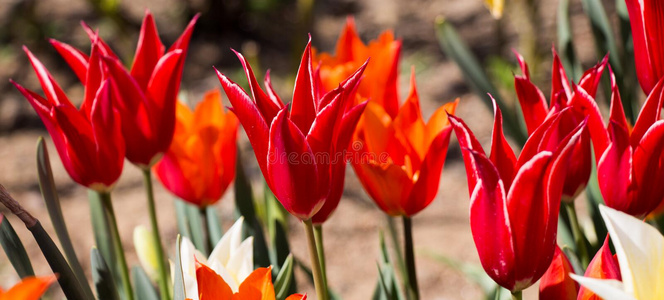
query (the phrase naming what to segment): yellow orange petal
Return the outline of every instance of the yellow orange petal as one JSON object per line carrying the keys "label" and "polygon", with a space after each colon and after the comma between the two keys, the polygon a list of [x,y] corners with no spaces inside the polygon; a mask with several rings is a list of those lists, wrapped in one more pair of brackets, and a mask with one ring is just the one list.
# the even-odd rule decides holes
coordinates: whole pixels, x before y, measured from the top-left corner
{"label": "yellow orange petal", "polygon": [[380,164],[376,162],[356,164],[356,172],[366,190],[384,212],[394,216],[401,215],[403,212],[401,204],[409,195],[413,185],[412,179],[408,174],[406,170],[400,166],[390,163],[386,163]]}
{"label": "yellow orange petal", "polygon": [[504,6],[504,0],[485,0],[485,5],[489,10],[494,18],[499,19],[502,17]]}
{"label": "yellow orange petal", "polygon": [[275,294],[271,276],[271,267],[266,268],[259,268],[253,271],[242,283],[239,288],[239,297],[234,297],[234,299],[241,300],[275,300]]}
{"label": "yellow orange petal", "polygon": [[198,287],[199,299],[202,300],[225,300],[233,298],[233,293],[228,284],[224,281],[222,277],[213,270],[205,265],[197,262],[196,271],[196,278]]}
{"label": "yellow orange petal", "polygon": [[0,300],[38,300],[44,293],[52,283],[56,281],[56,277],[54,274],[53,276],[37,277],[28,277],[24,278],[21,282],[17,284],[5,292],[0,291]]}
{"label": "yellow orange petal", "polygon": [[399,110],[398,114],[394,121],[394,126],[397,133],[397,137],[413,151],[415,151],[419,160],[423,159],[426,153],[427,148],[425,148],[425,124],[422,117],[419,101],[419,97],[417,92],[415,80],[415,73],[413,68],[411,71],[411,90],[405,102]]}
{"label": "yellow orange petal", "polygon": [[450,123],[448,118],[448,114],[454,115],[457,106],[459,102],[458,97],[455,101],[447,103],[436,110],[430,118],[426,125],[426,142],[425,144],[427,149],[435,137],[445,128],[449,127]]}

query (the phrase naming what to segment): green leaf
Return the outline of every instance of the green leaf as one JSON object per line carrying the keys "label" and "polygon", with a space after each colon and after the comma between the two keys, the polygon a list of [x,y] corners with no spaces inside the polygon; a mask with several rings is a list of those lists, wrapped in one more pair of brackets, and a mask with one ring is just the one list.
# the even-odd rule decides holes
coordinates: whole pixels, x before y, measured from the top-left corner
{"label": "green leaf", "polygon": [[590,179],[586,188],[587,210],[591,218],[596,239],[592,245],[592,251],[589,251],[590,257],[594,257],[594,253],[596,253],[602,245],[604,240],[608,233],[606,226],[599,211],[599,205],[605,203],[599,187],[597,176],[597,172],[595,164],[592,164],[592,167]]}
{"label": "green leaf", "polygon": [[98,193],[92,190],[88,190],[88,196],[90,204],[91,215],[91,219],[96,246],[104,260],[110,268],[114,277],[116,284],[116,288],[119,294],[124,294],[124,290],[116,255],[113,243],[113,238],[111,235],[110,222],[103,206],[102,199],[100,198]]}
{"label": "green leaf", "polygon": [[223,236],[223,231],[221,226],[221,222],[219,216],[216,211],[214,206],[208,206],[206,209],[206,217],[208,229],[208,233],[211,245],[216,245],[220,241]]}
{"label": "green leaf", "polygon": [[93,283],[97,292],[98,298],[100,300],[118,300],[120,299],[112,273],[98,249],[93,247],[91,251],[91,257],[90,255]]}
{"label": "green leaf", "polygon": [[[64,219],[55,185],[50,162],[47,148],[45,143],[43,137],[39,137],[37,145],[37,156],[36,156],[38,172],[39,184],[42,196],[45,202],[47,210],[57,236],[68,262],[79,281],[83,282],[87,281],[82,267],[79,262],[75,251]],[[92,291],[87,284],[83,286],[88,297],[93,297]]]}
{"label": "green leaf", "polygon": [[191,240],[191,232],[189,228],[189,221],[187,215],[187,205],[182,199],[174,199],[176,215],[177,223],[179,234]]}
{"label": "green leaf", "polygon": [[179,235],[177,236],[175,253],[176,255],[174,265],[175,263],[174,270],[174,300],[185,300],[185,290],[184,277],[181,262],[181,248],[182,236]]}
{"label": "green leaf", "polygon": [[571,26],[569,8],[569,0],[560,0],[559,3],[557,17],[558,49],[561,61],[569,77],[576,83],[582,75],[582,71],[580,63],[579,63],[574,50],[573,39],[573,32]]}
{"label": "green leaf", "polygon": [[293,278],[293,257],[291,253],[287,258],[283,265],[282,265],[274,283],[274,287],[276,294],[276,300],[284,300],[289,295],[289,291]]}
{"label": "green leaf", "polygon": [[10,262],[20,277],[22,278],[35,275],[32,265],[25,249],[21,241],[7,218],[0,214],[0,243]]}
{"label": "green leaf", "polygon": [[274,232],[272,237],[271,237],[273,257],[273,263],[277,265],[282,265],[290,254],[290,247],[286,230],[283,225],[279,220],[273,220]]}
{"label": "green leaf", "polygon": [[191,237],[192,242],[199,251],[205,255],[209,255],[209,251],[212,249],[208,249],[208,244],[205,237],[206,235],[200,210],[197,206],[186,204],[186,208],[187,218],[189,222],[189,228],[192,236]]}
{"label": "green leaf", "polygon": [[436,35],[440,46],[445,54],[459,66],[467,82],[488,107],[493,110],[491,98],[486,94],[491,94],[495,99],[498,105],[502,110],[504,117],[504,123],[506,131],[520,144],[524,144],[527,137],[524,131],[520,126],[513,108],[506,105],[499,92],[491,82],[484,71],[484,69],[458,34],[453,26],[442,17],[436,18]]}
{"label": "green leaf", "polygon": [[464,274],[467,279],[479,286],[484,293],[486,297],[485,299],[495,299],[497,289],[497,284],[489,277],[481,266],[475,264],[462,262],[431,251],[424,251],[424,255],[429,257],[432,259],[442,263],[455,270]]}
{"label": "green leaf", "polygon": [[565,246],[561,248],[563,252],[567,257],[570,263],[571,264],[575,274],[583,275],[585,272],[580,260],[573,249],[567,246]]}
{"label": "green leaf", "polygon": [[253,202],[253,193],[252,188],[250,182],[246,176],[243,166],[240,149],[238,149],[237,154],[236,161],[236,176],[234,185],[235,189],[235,199],[236,209],[239,211],[240,215],[244,216],[245,220],[253,220],[256,215]]}
{"label": "green leaf", "polygon": [[609,60],[614,72],[618,75],[622,75],[622,67],[619,60],[620,53],[616,44],[613,32],[607,15],[601,0],[582,0],[581,2],[586,13],[590,20],[592,30],[598,54],[601,58],[608,53],[611,53]]}
{"label": "green leaf", "polygon": [[148,276],[143,269],[139,266],[133,266],[132,271],[133,283],[135,287],[135,299],[144,300],[160,300],[159,296]]}
{"label": "green leaf", "polygon": [[[263,232],[263,228],[260,223],[258,219],[254,218],[253,220],[246,220],[245,227],[248,232],[248,236],[253,236],[254,238],[253,246],[254,260],[254,264],[255,268],[262,267],[267,267],[271,265],[278,266],[278,264],[272,264],[270,260],[270,252],[269,252],[265,236]],[[275,271],[279,271],[276,268]]]}
{"label": "green leaf", "polygon": [[[386,217],[389,236],[392,243],[392,248],[395,253],[396,261],[398,268],[400,276],[403,280],[403,286],[406,287],[408,286],[408,278],[406,266],[403,253],[399,239],[394,218],[388,215],[385,215]],[[381,231],[381,239],[385,240],[384,239]],[[381,242],[381,245],[385,244],[385,242]],[[383,250],[384,253],[387,250]]]}
{"label": "green leaf", "polygon": [[83,285],[87,285],[87,282],[79,282],[77,278],[74,274],[66,260],[53,241],[43,228],[38,220],[34,225],[28,227],[40,248],[43,255],[54,273],[58,274],[58,281],[67,299],[93,299],[88,297],[84,290]]}

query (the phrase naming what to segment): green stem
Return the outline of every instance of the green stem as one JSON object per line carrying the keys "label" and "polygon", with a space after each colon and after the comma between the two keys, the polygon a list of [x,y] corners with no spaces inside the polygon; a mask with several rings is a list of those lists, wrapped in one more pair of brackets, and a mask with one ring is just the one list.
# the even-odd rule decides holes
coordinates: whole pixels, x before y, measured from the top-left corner
{"label": "green stem", "polygon": [[512,292],[512,300],[522,300],[522,291],[515,291],[517,292]]}
{"label": "green stem", "polygon": [[214,247],[214,246],[211,241],[208,223],[207,213],[206,208],[199,208],[199,212],[201,217],[202,225],[203,241],[206,248],[205,251],[209,254],[211,253]]}
{"label": "green stem", "polygon": [[327,286],[325,284],[317,249],[314,231],[313,226],[311,219],[303,221],[307,237],[309,253],[312,266],[311,267],[314,279],[314,284],[318,300],[327,300],[328,298]]}
{"label": "green stem", "polygon": [[110,223],[111,237],[114,249],[117,255],[122,283],[124,287],[125,295],[127,300],[133,300],[134,296],[131,285],[129,271],[127,265],[122,243],[118,229],[116,217],[114,211],[110,193],[106,192],[97,192],[104,208],[105,213]]}
{"label": "green stem", "polygon": [[577,215],[574,206],[574,202],[564,202],[564,205],[567,211],[570,221],[572,231],[576,245],[577,249],[577,254],[579,257],[584,269],[588,266],[589,262],[589,257],[585,241],[585,238],[578,221]]}
{"label": "green stem", "polygon": [[404,237],[405,245],[405,257],[408,274],[409,289],[413,296],[413,300],[418,300],[420,295],[419,294],[418,282],[417,278],[414,251],[412,232],[412,220],[408,216],[403,216]]}
{"label": "green stem", "polygon": [[148,208],[152,230],[154,246],[156,247],[158,266],[158,275],[159,273],[158,283],[162,299],[171,299],[170,290],[171,288],[170,283],[171,283],[168,270],[166,267],[166,263],[157,220],[151,173],[150,169],[143,169],[143,174],[144,184],[146,191],[148,204]]}
{"label": "green stem", "polygon": [[316,247],[317,253],[320,263],[323,282],[325,286],[328,286],[326,270],[326,260],[323,239],[323,235],[322,224],[314,224],[314,232],[316,243]]}

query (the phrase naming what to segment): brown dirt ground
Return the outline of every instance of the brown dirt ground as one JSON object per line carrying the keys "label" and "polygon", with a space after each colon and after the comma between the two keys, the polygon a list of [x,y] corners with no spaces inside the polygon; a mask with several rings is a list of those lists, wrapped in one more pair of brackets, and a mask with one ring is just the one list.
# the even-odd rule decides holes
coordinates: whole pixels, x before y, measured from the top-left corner
{"label": "brown dirt ground", "polygon": [[[365,39],[374,38],[382,30],[393,28],[404,41],[404,70],[409,70],[408,63],[415,63],[418,67],[417,79],[425,117],[438,106],[457,97],[461,98],[457,114],[466,120],[484,144],[488,142],[492,113],[467,88],[457,67],[442,55],[435,41],[433,23],[436,16],[443,15],[458,26],[461,34],[477,53],[483,56],[495,53],[492,31],[495,24],[479,0],[457,1],[420,1],[375,0],[359,1],[344,0],[337,3],[324,2],[322,10],[339,3],[357,8],[356,17],[360,33]],[[481,291],[457,272],[426,256],[422,252],[431,251],[464,261],[477,263],[478,259],[468,224],[468,196],[463,165],[458,147],[453,140],[443,174],[438,196],[432,205],[414,218],[414,237],[418,253],[417,257],[418,273],[423,299],[478,299]],[[332,289],[347,299],[370,299],[377,279],[378,230],[385,227],[384,217],[363,191],[351,168],[348,169],[345,195],[337,211],[324,227],[329,279]],[[31,212],[40,219],[49,232],[53,232],[36,183],[35,148],[37,137],[49,135],[44,130],[28,128],[10,131],[0,136],[0,182]],[[74,242],[84,268],[89,268],[89,251],[93,244],[86,191],[72,182],[62,167],[52,143],[47,139],[64,213]],[[113,193],[114,204],[130,266],[137,263],[131,236],[133,228],[138,225],[149,225],[140,174],[132,165],[126,164],[123,174]],[[156,192],[162,237],[172,258],[176,231],[172,197],[157,182]],[[314,37],[323,50],[331,50],[344,21],[344,15],[322,14],[314,20]],[[32,238],[13,216],[9,216],[26,246],[38,274],[46,274],[50,272]],[[167,5],[156,5],[156,1],[138,1],[139,5],[125,3],[133,18],[139,19],[146,5],[153,10],[158,23],[165,23],[170,12]],[[197,99],[204,90],[218,86],[211,69],[205,78],[194,82],[186,78],[182,88],[190,89],[191,99]],[[12,117],[6,110],[27,112],[31,110],[14,90],[1,96],[9,100],[0,100],[2,116]],[[215,55],[229,55],[226,45],[218,45],[217,49],[204,41],[194,41],[189,59],[198,61],[210,51]],[[303,231],[295,220],[290,221],[293,254],[308,262]],[[62,7],[63,0],[58,0],[39,10],[43,13],[70,17],[87,8],[80,0],[68,1],[68,10],[47,11],[49,7]],[[547,48],[555,39],[555,15],[542,13],[543,39]],[[0,286],[5,286],[17,279],[3,252],[0,256]],[[574,29],[582,36],[587,36],[589,29],[587,22],[580,14],[580,4],[572,5]],[[231,221],[233,192],[229,191],[217,207],[227,227]],[[594,48],[587,43],[577,51],[583,62],[594,61]],[[248,164],[254,181],[259,182],[259,177],[252,153],[246,153],[244,157]],[[543,1],[542,11],[554,11],[558,1]],[[516,47],[518,41],[513,29],[508,29],[509,47]],[[301,288],[313,298],[313,290],[300,276]],[[245,134],[241,133],[243,150],[250,152]],[[66,91],[80,95],[80,88],[72,87]],[[27,67],[27,61],[21,56],[19,67]],[[533,299],[535,287],[525,297]],[[286,94],[287,88],[277,87]],[[408,92],[405,85],[401,93]]]}

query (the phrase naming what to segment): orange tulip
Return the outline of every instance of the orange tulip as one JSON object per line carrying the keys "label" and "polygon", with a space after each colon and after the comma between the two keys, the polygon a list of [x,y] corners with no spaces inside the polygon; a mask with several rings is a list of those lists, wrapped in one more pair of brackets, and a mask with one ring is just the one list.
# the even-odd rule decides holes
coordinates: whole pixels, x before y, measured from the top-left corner
{"label": "orange tulip", "polygon": [[348,17],[346,25],[337,42],[335,56],[327,53],[314,54],[314,68],[319,68],[322,92],[326,92],[334,89],[343,81],[355,72],[370,57],[372,62],[367,66],[357,92],[358,98],[356,104],[360,103],[364,98],[383,106],[390,117],[395,117],[398,109],[398,70],[401,41],[395,40],[393,32],[388,30],[382,33],[377,39],[372,41],[367,45],[363,44],[356,31],[353,17]]}
{"label": "orange tulip", "polygon": [[[275,293],[271,273],[271,267],[255,269],[240,285],[238,293],[234,293],[222,277],[213,270],[205,265],[197,263],[196,276],[197,276],[199,299],[202,300],[275,300]],[[306,300],[306,295],[295,294],[286,298],[286,300]]]}
{"label": "orange tulip", "polygon": [[15,285],[7,291],[3,291],[0,287],[0,300],[36,300],[40,298],[52,283],[56,281],[56,275],[51,276],[37,277],[28,277],[24,278],[21,282]]}
{"label": "orange tulip", "polygon": [[398,111],[396,117],[392,118],[385,108],[375,103],[369,103],[356,132],[357,137],[353,149],[358,151],[351,161],[356,172],[365,189],[383,211],[392,216],[412,216],[430,204],[437,193],[441,173],[445,159],[452,130],[447,114],[454,114],[458,100],[444,105],[435,111],[428,122],[424,122],[420,110],[419,98],[415,86],[414,73],[411,77],[411,91],[405,102]]}
{"label": "orange tulip", "polygon": [[216,90],[207,93],[193,112],[185,105],[178,102],[176,112],[176,125],[174,137],[169,149],[160,162],[153,167],[158,178],[167,189],[180,198],[202,208],[219,200],[235,176],[236,150],[236,140],[238,121],[234,114],[223,111],[221,104],[221,92]]}

